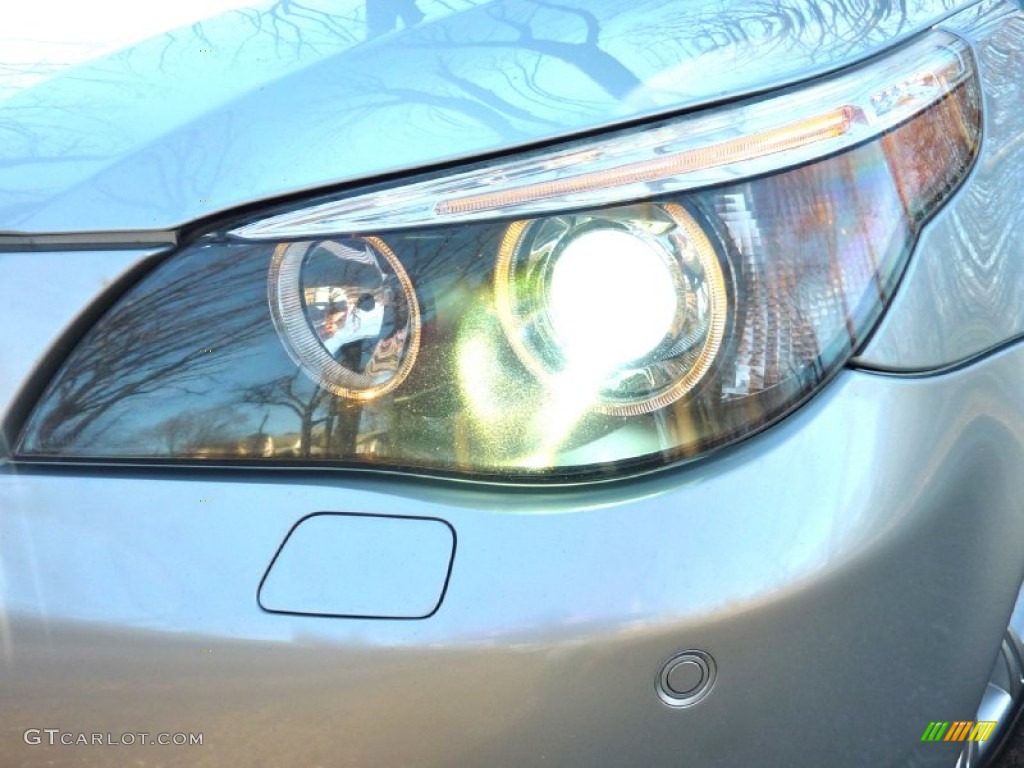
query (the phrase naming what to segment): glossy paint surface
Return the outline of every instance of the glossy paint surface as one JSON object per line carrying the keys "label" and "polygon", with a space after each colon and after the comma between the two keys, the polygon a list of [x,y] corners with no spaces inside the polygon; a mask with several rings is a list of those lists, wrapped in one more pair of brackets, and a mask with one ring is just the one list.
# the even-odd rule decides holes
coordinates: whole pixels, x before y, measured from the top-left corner
{"label": "glossy paint surface", "polygon": [[[163,765],[319,764],[441,766],[629,765],[678,766],[680,753],[717,766],[765,765],[766,748],[774,765],[948,764],[957,745],[921,744],[919,735],[936,710],[970,718],[980,700],[1024,570],[1018,500],[1024,492],[1024,402],[1016,395],[1024,368],[1024,348],[1019,347],[952,375],[913,379],[845,372],[829,390],[776,429],[713,461],[639,482],[550,493],[504,491],[347,476],[25,472],[9,467],[0,479],[0,559],[3,581],[0,621],[0,763],[11,765],[53,757],[69,765],[131,765],[138,751],[66,747],[48,751],[21,742],[23,728],[203,731],[205,746],[159,752]],[[446,597],[437,614],[420,622],[346,620],[266,614],[257,606],[256,587],[283,538],[300,517],[317,510],[444,518],[460,540]],[[717,662],[716,686],[699,705],[679,711],[666,707],[656,694],[655,679],[664,661],[689,647],[707,651]],[[783,736],[800,722],[800,740]]]}
{"label": "glossy paint surface", "polygon": [[270,3],[224,13],[42,79],[29,69],[0,103],[0,232],[91,232],[130,229],[166,229],[252,201],[460,159],[702,105],[809,78],[865,58],[927,27],[967,0],[913,0],[907,3],[818,3],[805,0],[749,5],[718,2],[495,0],[374,1],[347,5]]}
{"label": "glossy paint surface", "polygon": [[296,523],[275,557],[259,587],[258,602],[263,609],[271,612],[355,618],[420,619],[429,617],[440,607],[455,551],[454,529],[439,519],[321,513],[315,513]]}

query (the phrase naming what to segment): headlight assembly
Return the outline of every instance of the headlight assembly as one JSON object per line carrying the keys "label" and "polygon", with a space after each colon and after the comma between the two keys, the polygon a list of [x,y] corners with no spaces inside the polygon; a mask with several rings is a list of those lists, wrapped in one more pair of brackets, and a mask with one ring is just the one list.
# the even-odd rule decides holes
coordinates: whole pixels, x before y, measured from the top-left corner
{"label": "headlight assembly", "polygon": [[640,471],[700,455],[761,429],[809,398],[862,344],[894,291],[920,227],[966,176],[980,142],[980,97],[969,49],[953,35],[934,31],[898,52],[848,73],[767,98],[400,184],[373,188],[206,235],[170,258],[112,308],[65,362],[24,429],[18,453],[21,460],[201,460],[322,464],[501,479],[546,477],[567,480]]}

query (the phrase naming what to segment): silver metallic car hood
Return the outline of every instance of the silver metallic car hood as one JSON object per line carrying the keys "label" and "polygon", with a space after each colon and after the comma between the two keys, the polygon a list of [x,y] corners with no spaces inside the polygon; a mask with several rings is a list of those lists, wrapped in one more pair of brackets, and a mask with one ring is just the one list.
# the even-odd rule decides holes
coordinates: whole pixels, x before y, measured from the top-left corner
{"label": "silver metallic car hood", "polygon": [[0,47],[0,62],[10,74],[0,80],[0,232],[29,234],[169,230],[215,212],[274,197],[442,163],[697,106],[801,80],[862,59],[926,27],[971,0],[923,0],[840,3],[829,0],[558,0],[322,0],[300,6],[279,1],[224,13],[56,72],[48,60],[18,69]]}

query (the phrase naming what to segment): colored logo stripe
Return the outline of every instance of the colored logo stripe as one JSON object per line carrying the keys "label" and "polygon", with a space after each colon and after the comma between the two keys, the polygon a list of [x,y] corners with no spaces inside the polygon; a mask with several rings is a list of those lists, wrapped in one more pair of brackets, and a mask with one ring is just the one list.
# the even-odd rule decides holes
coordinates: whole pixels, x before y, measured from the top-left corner
{"label": "colored logo stripe", "polygon": [[997,721],[979,721],[975,726],[969,737],[969,741],[984,741],[988,739],[995,727]]}
{"label": "colored logo stripe", "polygon": [[990,737],[996,725],[996,721],[952,721],[931,721],[921,737],[921,741],[985,741]]}
{"label": "colored logo stripe", "polygon": [[965,739],[973,725],[973,721],[955,721],[952,724],[944,740],[947,741],[962,741]]}

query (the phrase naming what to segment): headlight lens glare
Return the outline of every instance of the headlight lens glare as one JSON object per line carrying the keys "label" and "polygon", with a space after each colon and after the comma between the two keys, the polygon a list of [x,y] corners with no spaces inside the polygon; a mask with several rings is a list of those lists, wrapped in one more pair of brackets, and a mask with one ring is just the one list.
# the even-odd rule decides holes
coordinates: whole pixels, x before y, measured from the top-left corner
{"label": "headlight lens glare", "polygon": [[549,388],[572,389],[598,412],[633,416],[656,410],[684,396],[707,373],[722,343],[729,309],[723,267],[705,231],[681,206],[671,203],[618,209],[606,215],[581,214],[514,222],[508,227],[499,250],[495,272],[495,302],[508,340],[523,364]]}

